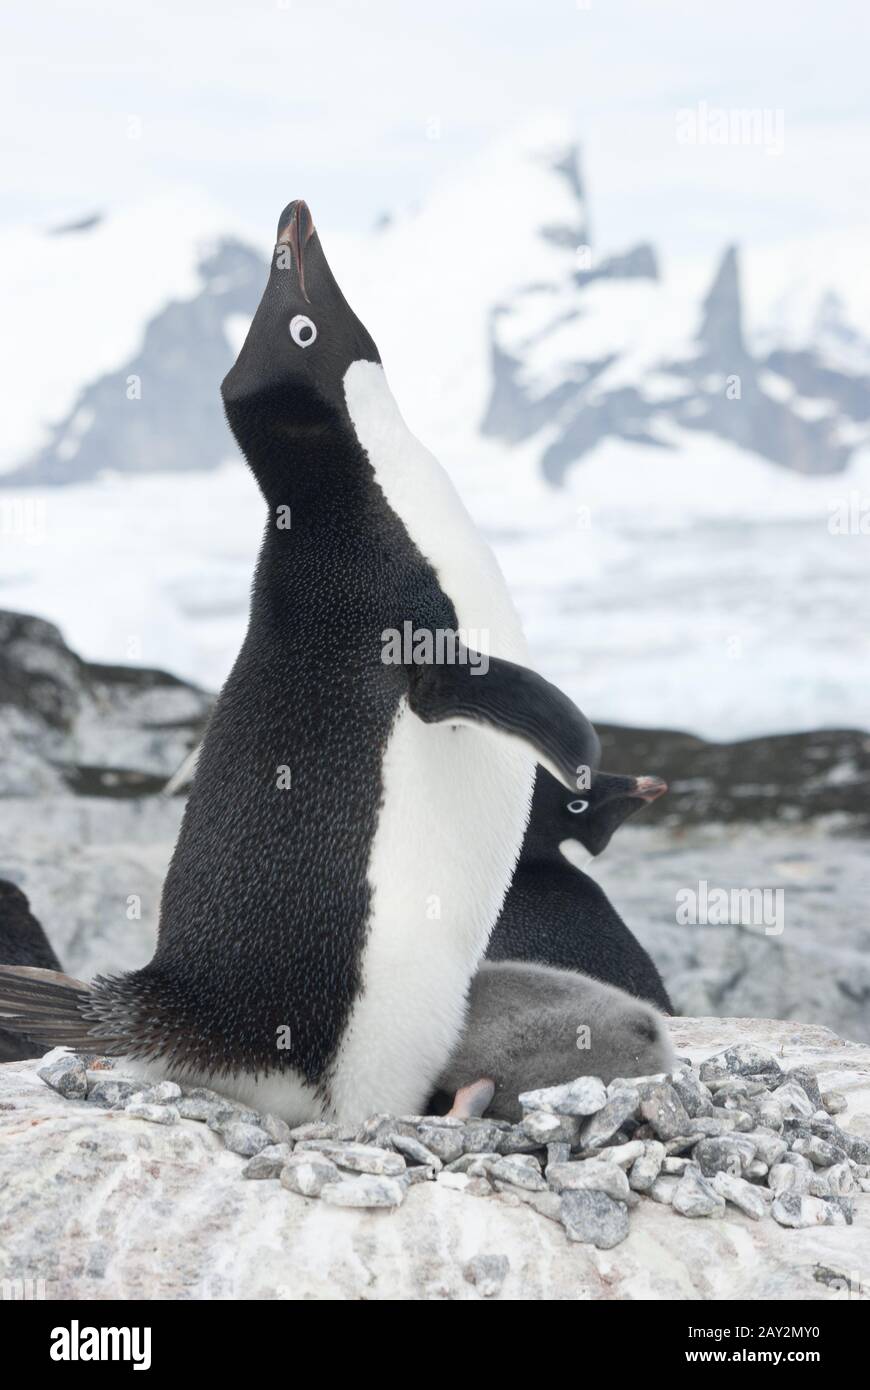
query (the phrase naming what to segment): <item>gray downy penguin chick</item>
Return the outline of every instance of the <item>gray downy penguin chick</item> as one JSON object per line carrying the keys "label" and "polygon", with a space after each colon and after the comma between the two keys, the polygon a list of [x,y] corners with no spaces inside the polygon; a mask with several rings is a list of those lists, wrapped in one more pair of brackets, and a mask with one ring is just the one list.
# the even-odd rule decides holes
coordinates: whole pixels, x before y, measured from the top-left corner
{"label": "gray downy penguin chick", "polygon": [[572,971],[518,962],[485,962],[470,985],[466,1028],[439,1081],[439,1090],[455,1100],[452,1113],[462,1115],[486,1113],[516,1121],[522,1113],[517,1097],[525,1091],[564,1084],[582,1075],[597,1075],[601,1080],[669,1072],[676,1062],[665,1019],[654,1007],[615,988]]}

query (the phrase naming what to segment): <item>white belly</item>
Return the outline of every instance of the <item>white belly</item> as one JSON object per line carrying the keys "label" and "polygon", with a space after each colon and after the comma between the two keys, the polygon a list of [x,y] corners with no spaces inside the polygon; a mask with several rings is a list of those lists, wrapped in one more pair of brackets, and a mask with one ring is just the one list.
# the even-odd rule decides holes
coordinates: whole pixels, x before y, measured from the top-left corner
{"label": "white belly", "polygon": [[[483,729],[424,724],[403,704],[393,728],[384,763],[384,799],[369,865],[373,902],[363,961],[363,986],[344,1035],[331,1085],[335,1112],[343,1119],[361,1119],[376,1109],[408,1114],[423,1105],[459,1036],[463,1023],[466,988],[483,954],[507,890],[526,827],[535,761],[524,745]],[[520,624],[497,563],[437,461],[406,428],[379,365],[359,361],[345,375],[347,409],[387,501],[438,576],[441,587],[454,603],[460,629],[484,636],[476,646],[492,655],[523,663],[527,653]]]}
{"label": "white belly", "polygon": [[525,827],[532,765],[522,749],[502,745],[498,739],[475,729],[425,725],[404,705],[394,726],[384,765],[384,798],[369,867],[373,903],[363,961],[363,987],[345,1031],[331,1087],[335,1113],[343,1120],[359,1120],[378,1109],[397,1114],[419,1113],[462,1031],[466,988],[483,954],[510,879]]}

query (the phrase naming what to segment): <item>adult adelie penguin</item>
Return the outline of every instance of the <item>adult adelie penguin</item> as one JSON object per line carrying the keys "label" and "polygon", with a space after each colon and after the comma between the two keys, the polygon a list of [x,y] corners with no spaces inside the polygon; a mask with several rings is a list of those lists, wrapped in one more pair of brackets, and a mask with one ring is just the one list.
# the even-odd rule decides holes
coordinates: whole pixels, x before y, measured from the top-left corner
{"label": "adult adelie penguin", "polygon": [[599,772],[590,790],[573,796],[543,768],[538,769],[530,819],[517,870],[487,948],[487,957],[500,961],[527,961],[581,972],[651,1003],[668,1014],[674,1012],[668,993],[653,961],[620,917],[599,884],[566,857],[562,847],[568,842],[581,845],[592,857],[600,854],[623,821],[666,792],[666,784],[656,777],[631,777]]}
{"label": "adult adelie penguin", "polygon": [[[12,1010],[22,1028],[36,1017],[48,1042],[59,1021],[70,1038],[148,1061],[153,1072],[206,1080],[239,1098],[297,1121],[323,1114],[351,1122],[376,1110],[406,1113],[422,1106],[462,1029],[466,990],[498,914],[523,836],[536,758],[576,789],[578,769],[597,765],[598,738],[566,696],[526,669],[520,627],[498,567],[436,461],[408,431],[389,390],[374,341],[347,304],[327,264],[308,209],[300,200],[283,211],[268,282],[241,353],[221,387],[228,421],[269,506],[246,639],[211,717],[163,896],[156,954],[147,967],[118,979],[97,979],[86,999],[66,988],[6,977],[0,984],[0,1012]],[[389,634],[404,633],[487,635],[487,670],[460,644],[450,665],[395,657]]]}

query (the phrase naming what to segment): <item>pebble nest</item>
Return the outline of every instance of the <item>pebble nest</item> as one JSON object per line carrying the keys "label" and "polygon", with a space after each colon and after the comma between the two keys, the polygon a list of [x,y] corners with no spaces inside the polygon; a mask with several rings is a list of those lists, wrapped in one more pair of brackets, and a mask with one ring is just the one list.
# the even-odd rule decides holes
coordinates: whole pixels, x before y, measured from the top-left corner
{"label": "pebble nest", "polygon": [[[317,1122],[290,1128],[282,1119],[248,1110],[208,1089],[166,1081],[147,1087],[112,1072],[110,1060],[49,1054],[37,1074],[62,1096],[166,1126],[185,1120],[205,1123],[243,1163],[239,1172],[245,1180],[276,1181],[296,1195],[342,1207],[393,1209],[401,1205],[413,1184],[433,1182],[476,1196],[526,1204],[562,1226],[568,1238],[608,1250],[627,1238],[631,1209],[645,1199],[663,1203],[685,1218],[718,1217],[731,1205],[755,1221],[769,1216],[785,1228],[852,1224],[854,1194],[870,1191],[870,1141],[842,1130],[833,1117],[847,1108],[839,1092],[821,1093],[814,1073],[804,1066],[784,1071],[772,1052],[743,1043],[728,1048],[697,1066],[684,1061],[673,1073],[604,1081],[588,1075],[561,1086],[521,1094],[522,1120],[516,1124],[492,1118],[372,1115],[359,1129]],[[465,1271],[489,1295],[499,1286],[499,1269]]]}

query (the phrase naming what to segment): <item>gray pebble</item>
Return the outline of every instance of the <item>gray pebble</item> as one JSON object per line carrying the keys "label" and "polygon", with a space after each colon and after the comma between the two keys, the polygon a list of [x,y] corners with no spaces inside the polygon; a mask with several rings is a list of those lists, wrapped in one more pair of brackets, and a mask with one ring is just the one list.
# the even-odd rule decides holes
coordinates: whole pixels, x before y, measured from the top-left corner
{"label": "gray pebble", "polygon": [[135,1087],[134,1083],[103,1073],[89,1088],[87,1096],[88,1103],[110,1110],[123,1109],[135,1093]]}
{"label": "gray pebble", "polygon": [[338,1168],[328,1159],[314,1153],[300,1155],[293,1153],[279,1174],[281,1183],[287,1189],[307,1197],[319,1197],[328,1184],[337,1184],[342,1176]]}
{"label": "gray pebble", "polygon": [[275,1145],[284,1143],[292,1144],[291,1131],[289,1125],[281,1118],[272,1114],[266,1114],[261,1118],[260,1125]]}
{"label": "gray pebble", "polygon": [[783,1130],[784,1116],[783,1107],[774,1095],[767,1095],[752,1103],[752,1112],[755,1116],[756,1124],[777,1132]]}
{"label": "gray pebble", "polygon": [[708,1059],[701,1063],[699,1070],[699,1079],[712,1090],[716,1083],[723,1083],[732,1079],[732,1075],[724,1064],[721,1054]]}
{"label": "gray pebble", "polygon": [[260,1115],[255,1111],[238,1107],[233,1107],[229,1111],[223,1110],[218,1111],[213,1118],[209,1118],[206,1122],[209,1129],[222,1135],[229,1126],[243,1125],[261,1130]]}
{"label": "gray pebble", "polygon": [[763,1076],[777,1079],[782,1074],[780,1064],[771,1052],[754,1044],[747,1044],[730,1045],[721,1055],[721,1060],[728,1072],[740,1076]]}
{"label": "gray pebble", "polygon": [[47,1064],[37,1068],[37,1074],[48,1086],[67,1099],[83,1100],[87,1097],[88,1089],[87,1071],[84,1062],[74,1054],[65,1054],[56,1058]]}
{"label": "gray pebble", "polygon": [[140,1102],[130,1102],[124,1108],[123,1114],[157,1124],[168,1125],[176,1123],[179,1118],[179,1112],[175,1106],[168,1104],[148,1104]]}
{"label": "gray pebble", "polygon": [[430,1167],[437,1171],[442,1168],[442,1160],[415,1137],[403,1135],[393,1132],[388,1136],[389,1142],[395,1150],[414,1163]]}
{"label": "gray pebble", "polygon": [[836,1214],[838,1219],[834,1219],[834,1209],[822,1199],[790,1191],[778,1194],[771,1207],[772,1216],[780,1225],[796,1229],[801,1229],[822,1225],[845,1224],[845,1219],[840,1212]]}
{"label": "gray pebble", "polygon": [[604,1192],[615,1200],[628,1202],[630,1189],[629,1181],[623,1169],[602,1159],[593,1158],[588,1160],[551,1166],[547,1173],[548,1184],[557,1192],[586,1190]]}
{"label": "gray pebble", "polygon": [[623,1241],[629,1233],[629,1214],[625,1204],[614,1200],[604,1192],[596,1190],[570,1190],[563,1192],[560,1201],[560,1218],[570,1240],[594,1244],[598,1249],[611,1249]]}
{"label": "gray pebble", "polygon": [[603,1109],[607,1100],[607,1091],[602,1081],[596,1077],[581,1077],[564,1085],[521,1093],[518,1100],[525,1111],[541,1111],[557,1115],[579,1117],[592,1115]]}
{"label": "gray pebble", "polygon": [[498,1126],[494,1123],[484,1120],[473,1120],[466,1124],[464,1132],[464,1152],[468,1154],[496,1151],[500,1141],[499,1136],[510,1129],[509,1125]]}
{"label": "gray pebble", "polygon": [[245,1163],[242,1169],[242,1177],[249,1179],[278,1179],[291,1156],[291,1147],[289,1143],[278,1143],[269,1145],[253,1156]]}
{"label": "gray pebble", "polygon": [[409,1186],[424,1182],[433,1181],[440,1170],[440,1163],[438,1169],[431,1165],[418,1165],[411,1168],[407,1169],[403,1179]]}
{"label": "gray pebble", "polygon": [[571,1148],[570,1144],[563,1142],[547,1143],[546,1156],[546,1166],[549,1170],[550,1166],[555,1164],[569,1162],[571,1155]]}
{"label": "gray pebble", "polygon": [[521,1162],[521,1157],[514,1156],[510,1157],[502,1156],[490,1167],[490,1175],[493,1180],[498,1180],[531,1191],[539,1191],[546,1190],[547,1184],[541,1174],[538,1167]]}
{"label": "gray pebble", "polygon": [[[590,1156],[600,1156],[608,1161],[616,1164],[627,1171],[635,1161],[644,1151],[646,1141],[639,1139],[634,1139],[627,1142],[607,1147],[601,1150],[595,1151]],[[580,1154],[581,1157],[588,1156]]]}
{"label": "gray pebble", "polygon": [[674,1209],[684,1216],[691,1218],[723,1215],[725,1208],[725,1200],[693,1163],[686,1170],[674,1190],[671,1204]]}
{"label": "gray pebble", "polygon": [[224,1144],[229,1151],[245,1157],[251,1157],[270,1145],[271,1141],[269,1136],[260,1128],[252,1124],[239,1121],[228,1123],[221,1131]]}
{"label": "gray pebble", "polygon": [[[342,1132],[337,1125],[325,1122],[309,1122],[290,1129],[290,1138],[294,1143],[312,1140],[339,1140],[342,1136]],[[393,1117],[372,1117],[376,1118],[386,1118],[395,1124]]]}
{"label": "gray pebble", "polygon": [[757,1188],[747,1181],[728,1173],[719,1171],[715,1174],[711,1181],[714,1190],[723,1198],[737,1207],[753,1220],[759,1220],[766,1213],[766,1205]]}
{"label": "gray pebble", "polygon": [[671,1075],[671,1084],[679,1097],[689,1117],[694,1118],[698,1116],[711,1114],[713,1107],[710,1091],[689,1068],[680,1068]]}
{"label": "gray pebble", "polygon": [[752,1161],[755,1154],[755,1144],[745,1135],[730,1134],[715,1138],[705,1138],[695,1147],[693,1155],[700,1167],[701,1173],[708,1177],[719,1171],[730,1172],[736,1176],[740,1176]]}
{"label": "gray pebble", "polygon": [[811,1184],[813,1180],[813,1171],[809,1169],[801,1169],[782,1163],[772,1166],[767,1177],[768,1188],[777,1193],[793,1192],[797,1194],[809,1193]]}
{"label": "gray pebble", "polygon": [[521,1123],[497,1133],[495,1146],[502,1155],[507,1156],[518,1154],[531,1154],[542,1147],[540,1142],[529,1137],[523,1129]]}
{"label": "gray pebble", "polygon": [[651,1125],[658,1139],[667,1141],[685,1133],[691,1129],[700,1128],[701,1124],[715,1122],[699,1120],[698,1126],[693,1126],[675,1089],[667,1083],[660,1083],[644,1088],[640,1105],[641,1116]]}
{"label": "gray pebble", "polygon": [[865,1139],[846,1131],[840,1131],[841,1141],[850,1159],[859,1164],[870,1164],[870,1140]]}
{"label": "gray pebble", "polygon": [[767,1089],[763,1082],[753,1082],[746,1078],[729,1078],[729,1079],[712,1083],[710,1087],[713,1097],[713,1104],[719,1108],[724,1107],[729,1101],[735,1103],[742,1103],[744,1099],[754,1095],[766,1093]]}
{"label": "gray pebble", "polygon": [[491,1166],[502,1156],[494,1151],[490,1153],[477,1153],[465,1154],[447,1165],[448,1171],[460,1172],[475,1176],[488,1176]]}
{"label": "gray pebble", "polygon": [[840,1092],[833,1090],[822,1094],[821,1098],[822,1102],[822,1106],[829,1115],[835,1115],[841,1113],[846,1110],[847,1106],[846,1097]]}
{"label": "gray pebble", "polygon": [[665,1143],[665,1152],[667,1156],[683,1154],[692,1149],[703,1139],[707,1137],[700,1133],[692,1133],[669,1140]]}
{"label": "gray pebble", "polygon": [[759,1181],[765,1178],[769,1171],[769,1165],[757,1159],[753,1159],[746,1167],[744,1171],[747,1179]]}
{"label": "gray pebble", "polygon": [[656,1141],[649,1141],[645,1144],[643,1154],[635,1160],[629,1174],[629,1184],[632,1190],[639,1192],[648,1192],[661,1170],[665,1157],[664,1145]]}
{"label": "gray pebble", "polygon": [[841,1162],[815,1172],[811,1182],[810,1191],[812,1195],[830,1195],[835,1196],[847,1195],[854,1190],[855,1182],[848,1162]]}
{"label": "gray pebble", "polygon": [[772,1131],[763,1129],[755,1129],[746,1132],[745,1137],[754,1143],[756,1158],[770,1167],[779,1162],[781,1158],[787,1151],[787,1144],[780,1136]]}
{"label": "gray pebble", "polygon": [[170,1081],[161,1081],[136,1092],[132,1098],[136,1103],[151,1104],[158,1104],[177,1103],[182,1097],[182,1089],[177,1083]]}
{"label": "gray pebble", "polygon": [[829,1218],[826,1224],[835,1225],[851,1225],[853,1221],[854,1204],[849,1196],[833,1194],[823,1199],[829,1209]]}
{"label": "gray pebble", "polygon": [[808,1138],[797,1138],[792,1145],[792,1151],[808,1158],[815,1167],[824,1167],[840,1162],[845,1156],[844,1151],[815,1135]]}
{"label": "gray pebble", "polygon": [[177,1106],[181,1118],[205,1123],[213,1130],[219,1130],[223,1124],[228,1123],[235,1114],[235,1106],[219,1097],[213,1099],[191,1095],[185,1095],[178,1101]]}
{"label": "gray pebble", "polygon": [[461,1127],[458,1129],[426,1122],[418,1125],[416,1137],[446,1165],[464,1154],[464,1135]]}
{"label": "gray pebble", "polygon": [[814,1110],[823,1108],[823,1101],[816,1076],[808,1067],[797,1067],[789,1070],[785,1075],[787,1081],[794,1081],[799,1085],[811,1103]]}
{"label": "gray pebble", "polygon": [[354,1142],[348,1142],[307,1140],[296,1143],[295,1154],[315,1151],[328,1157],[339,1167],[357,1173],[395,1177],[405,1172],[406,1164],[403,1156],[391,1150]]}
{"label": "gray pebble", "polygon": [[779,1104],[785,1119],[796,1118],[810,1118],[816,1109],[802,1087],[796,1081],[787,1081],[773,1092],[773,1097]]}
{"label": "gray pebble", "polygon": [[649,1196],[658,1203],[670,1205],[677,1187],[681,1181],[681,1177],[661,1174],[654,1182],[649,1192]]}
{"label": "gray pebble", "polygon": [[581,1121],[578,1117],[561,1115],[534,1109],[526,1113],[520,1124],[523,1133],[540,1145],[552,1143],[566,1143],[570,1145],[578,1139]]}
{"label": "gray pebble", "polygon": [[580,1143],[584,1149],[597,1149],[606,1145],[621,1129],[627,1120],[637,1118],[639,1113],[640,1097],[639,1093],[634,1087],[628,1087],[613,1094],[602,1109],[588,1118],[583,1124],[580,1134]]}

